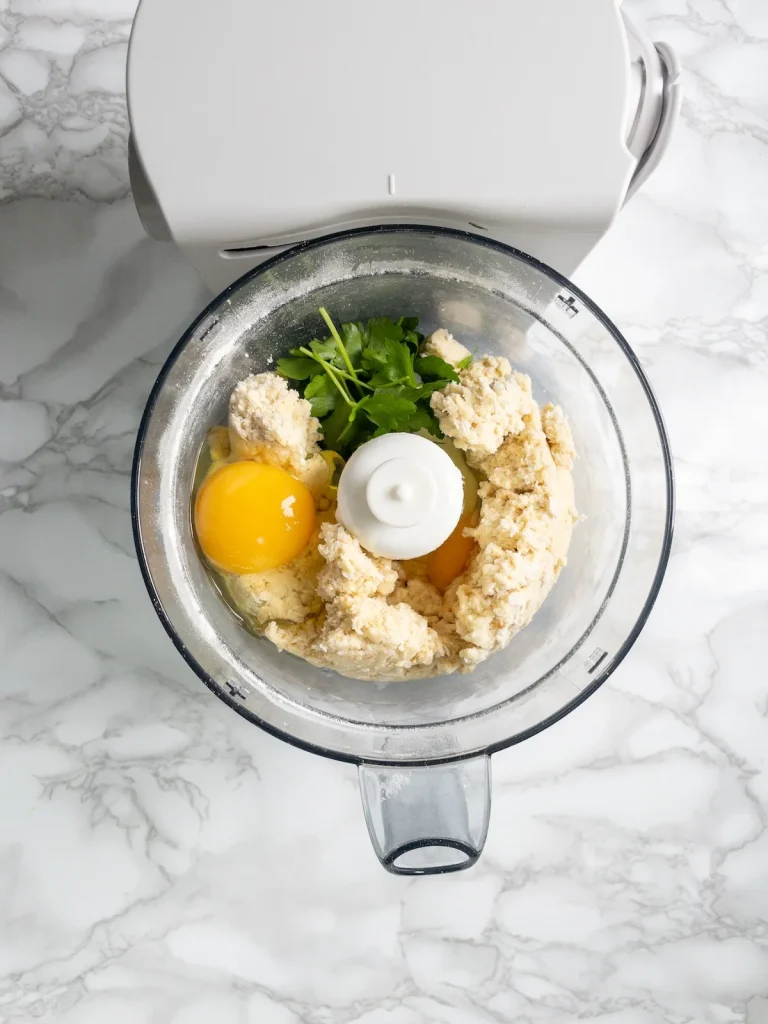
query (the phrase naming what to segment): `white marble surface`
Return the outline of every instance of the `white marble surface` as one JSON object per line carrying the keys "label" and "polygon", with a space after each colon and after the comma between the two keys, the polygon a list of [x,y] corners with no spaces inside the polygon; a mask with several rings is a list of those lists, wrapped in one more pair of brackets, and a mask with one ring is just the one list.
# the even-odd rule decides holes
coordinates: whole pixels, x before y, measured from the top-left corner
{"label": "white marble surface", "polygon": [[687,71],[684,117],[665,163],[581,272],[580,282],[624,329],[648,369],[667,419],[676,458],[679,497],[675,553],[659,603],[632,654],[603,690],[549,732],[494,758],[495,804],[486,853],[472,873],[435,879],[401,880],[383,873],[368,846],[353,770],[291,749],[238,719],[199,685],[167,640],[147,600],[133,553],[128,514],[128,478],[134,433],[146,394],[169,346],[205,297],[194,275],[170,250],[144,239],[127,193],[123,66],[134,0],[0,0],[0,480],[0,1020],[96,1024],[296,1024],[474,1024],[593,1021],[609,1024],[768,1023],[768,348],[768,3],[764,0],[641,0],[630,9],[681,54]]}

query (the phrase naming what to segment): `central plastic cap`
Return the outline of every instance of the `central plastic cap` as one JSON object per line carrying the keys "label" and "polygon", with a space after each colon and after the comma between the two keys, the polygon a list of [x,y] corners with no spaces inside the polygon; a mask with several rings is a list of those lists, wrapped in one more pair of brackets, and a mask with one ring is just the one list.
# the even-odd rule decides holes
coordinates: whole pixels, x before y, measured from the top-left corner
{"label": "central plastic cap", "polygon": [[368,481],[366,488],[367,503],[374,517],[383,523],[396,527],[413,527],[430,515],[437,495],[437,488],[429,470],[406,458],[394,458],[383,463],[374,470]]}
{"label": "central plastic cap", "polygon": [[463,476],[446,452],[436,443],[418,435],[396,433],[376,438],[361,446],[352,456],[342,472],[338,489],[337,519],[373,554],[400,560],[418,557],[438,548],[454,530],[463,511]]}

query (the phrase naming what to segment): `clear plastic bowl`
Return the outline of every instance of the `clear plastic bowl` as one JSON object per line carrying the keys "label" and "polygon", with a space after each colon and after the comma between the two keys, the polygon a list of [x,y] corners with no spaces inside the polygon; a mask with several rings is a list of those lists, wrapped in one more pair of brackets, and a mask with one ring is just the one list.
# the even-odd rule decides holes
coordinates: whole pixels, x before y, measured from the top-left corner
{"label": "clear plastic bowl", "polygon": [[[489,754],[539,731],[575,707],[609,677],[637,638],[658,592],[669,554],[673,519],[673,479],[669,447],[658,406],[643,371],[626,341],[599,309],[566,279],[527,255],[481,237],[443,229],[408,226],[341,233],[299,246],[256,268],[215,299],[175,346],[150,395],[137,439],[133,480],[133,517],[138,558],[156,610],[179,651],[211,690],[248,720],[301,747],[361,764],[361,788],[374,847],[388,869],[405,874],[452,870],[472,864],[483,846],[489,806]],[[221,598],[197,554],[191,529],[190,498],[196,462],[209,426],[225,422],[228,396],[241,377],[269,369],[280,355],[317,334],[320,305],[328,307],[337,322],[380,315],[418,315],[424,332],[444,326],[472,350],[503,355],[532,378],[535,398],[561,404],[571,424],[578,456],[574,472],[577,507],[583,518],[574,531],[567,564],[548,599],[527,628],[471,674],[385,684],[352,680],[314,667],[245,632]]]}

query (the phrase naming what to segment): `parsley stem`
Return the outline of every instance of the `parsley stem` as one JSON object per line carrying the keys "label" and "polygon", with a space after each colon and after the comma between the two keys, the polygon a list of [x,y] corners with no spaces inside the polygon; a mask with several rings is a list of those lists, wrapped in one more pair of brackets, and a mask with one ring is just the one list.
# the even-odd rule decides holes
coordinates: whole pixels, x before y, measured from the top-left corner
{"label": "parsley stem", "polygon": [[303,354],[315,360],[322,366],[341,394],[345,402],[350,406],[356,406],[357,404],[352,398],[347,389],[336,376],[336,371],[324,360],[308,349],[302,347],[298,350]]}
{"label": "parsley stem", "polygon": [[320,306],[319,311],[329,329],[344,360],[350,375],[356,383],[360,384],[355,370],[342,340],[326,308]]}
{"label": "parsley stem", "polygon": [[353,381],[361,388],[372,391],[377,389],[358,378],[354,378],[344,371],[334,366],[334,372],[341,378]]}
{"label": "parsley stem", "polygon": [[[330,367],[337,376],[346,380],[352,380],[360,387],[370,391],[376,390],[376,388],[358,378],[353,378],[346,372],[337,367]],[[301,346],[297,351],[316,361],[326,369],[330,366],[324,359],[305,347]]]}
{"label": "parsley stem", "polygon": [[350,414],[348,422],[346,426],[340,435],[339,435],[337,443],[341,443],[351,429],[355,419],[357,411],[358,406],[355,406]]}

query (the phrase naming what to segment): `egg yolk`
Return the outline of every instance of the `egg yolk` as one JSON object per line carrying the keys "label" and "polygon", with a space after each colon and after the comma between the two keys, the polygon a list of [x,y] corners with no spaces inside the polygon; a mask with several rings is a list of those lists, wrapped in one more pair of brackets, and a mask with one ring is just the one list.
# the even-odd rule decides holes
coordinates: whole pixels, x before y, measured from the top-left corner
{"label": "egg yolk", "polygon": [[464,529],[471,526],[474,516],[470,514],[464,514],[451,535],[444,541],[442,545],[427,556],[426,565],[429,580],[441,591],[445,591],[450,584],[465,568],[476,546],[474,538],[464,536]]}
{"label": "egg yolk", "polygon": [[274,569],[291,561],[307,546],[315,528],[315,506],[309,489],[280,468],[251,461],[239,461],[222,466],[207,477],[199,488],[194,507],[194,523],[200,545],[207,559],[217,568],[233,574],[249,574]]}

